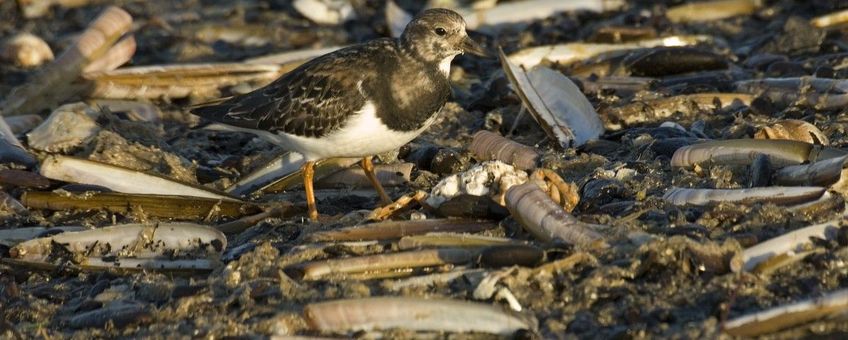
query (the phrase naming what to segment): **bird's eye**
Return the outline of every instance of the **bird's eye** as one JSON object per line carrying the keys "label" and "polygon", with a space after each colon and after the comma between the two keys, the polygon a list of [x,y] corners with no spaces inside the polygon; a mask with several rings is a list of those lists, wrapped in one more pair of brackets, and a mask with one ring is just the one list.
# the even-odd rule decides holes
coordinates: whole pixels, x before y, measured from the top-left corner
{"label": "bird's eye", "polygon": [[435,29],[435,33],[440,36],[442,36],[446,35],[447,31],[443,28],[441,27],[439,27]]}

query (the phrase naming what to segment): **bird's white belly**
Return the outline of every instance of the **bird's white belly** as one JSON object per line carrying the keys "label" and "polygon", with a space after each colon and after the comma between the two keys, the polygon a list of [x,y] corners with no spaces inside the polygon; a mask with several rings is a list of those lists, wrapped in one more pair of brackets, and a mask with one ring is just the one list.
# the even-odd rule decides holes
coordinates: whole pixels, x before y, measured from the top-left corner
{"label": "bird's white belly", "polygon": [[276,134],[268,132],[259,133],[268,140],[289,150],[301,153],[309,160],[313,160],[337,157],[363,157],[393,150],[409,142],[419,135],[435,121],[435,114],[426,121],[422,127],[417,130],[404,132],[391,130],[376,116],[375,106],[369,101],[363,108],[355,113],[340,129],[320,138],[305,137],[282,133]]}

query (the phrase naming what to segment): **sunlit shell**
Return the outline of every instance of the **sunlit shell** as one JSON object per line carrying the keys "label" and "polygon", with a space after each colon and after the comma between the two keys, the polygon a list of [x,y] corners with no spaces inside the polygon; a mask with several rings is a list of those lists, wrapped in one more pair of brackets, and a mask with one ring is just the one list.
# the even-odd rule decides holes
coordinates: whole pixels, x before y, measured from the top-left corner
{"label": "sunlit shell", "polygon": [[48,44],[43,40],[37,36],[27,33],[22,33],[14,36],[3,42],[0,46],[0,60],[12,63],[18,66],[26,68],[33,68],[41,65],[54,59],[54,55]]}

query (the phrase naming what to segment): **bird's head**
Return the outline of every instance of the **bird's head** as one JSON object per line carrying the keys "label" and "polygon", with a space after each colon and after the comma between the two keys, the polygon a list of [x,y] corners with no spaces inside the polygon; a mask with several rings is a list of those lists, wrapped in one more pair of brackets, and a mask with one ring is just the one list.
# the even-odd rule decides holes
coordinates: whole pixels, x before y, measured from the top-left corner
{"label": "bird's head", "polygon": [[445,60],[450,60],[455,56],[466,52],[481,56],[488,56],[487,52],[469,37],[465,29],[466,24],[462,16],[455,12],[447,9],[436,8],[426,10],[417,15],[406,27],[400,39],[403,45],[412,51],[418,58],[427,62],[439,63]]}

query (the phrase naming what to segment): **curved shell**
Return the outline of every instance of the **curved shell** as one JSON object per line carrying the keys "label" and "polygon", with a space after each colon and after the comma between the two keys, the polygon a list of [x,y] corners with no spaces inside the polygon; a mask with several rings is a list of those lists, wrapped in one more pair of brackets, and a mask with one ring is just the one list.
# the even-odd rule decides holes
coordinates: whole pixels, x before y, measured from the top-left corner
{"label": "curved shell", "polygon": [[784,120],[768,126],[764,126],[754,134],[754,138],[759,139],[782,139],[799,141],[813,144],[828,145],[830,140],[814,125],[805,121],[799,120]]}

